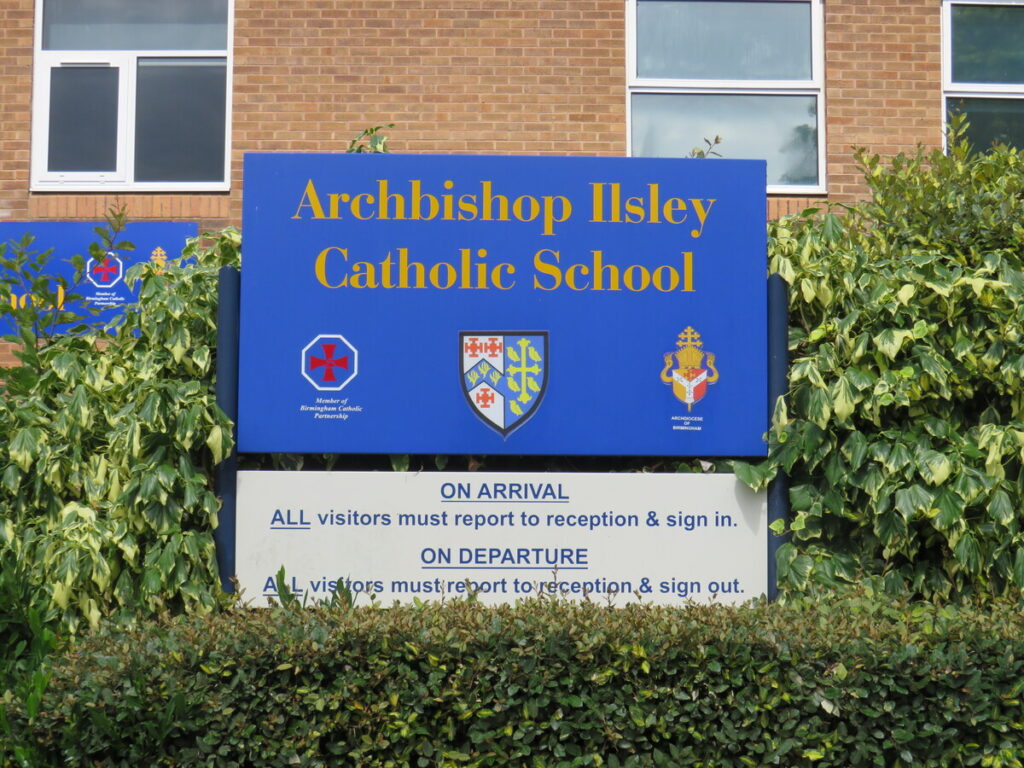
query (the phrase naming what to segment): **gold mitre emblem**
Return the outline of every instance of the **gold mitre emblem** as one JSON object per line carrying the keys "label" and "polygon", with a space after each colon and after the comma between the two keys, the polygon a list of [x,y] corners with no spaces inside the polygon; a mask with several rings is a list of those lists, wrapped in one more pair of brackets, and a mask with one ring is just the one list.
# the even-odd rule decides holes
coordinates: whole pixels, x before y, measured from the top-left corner
{"label": "gold mitre emblem", "polygon": [[681,401],[687,404],[689,409],[706,394],[707,385],[717,382],[719,374],[715,366],[715,355],[702,350],[703,344],[699,333],[692,326],[687,326],[683,332],[678,335],[675,351],[663,354],[664,366],[660,377],[663,382],[672,385],[674,395]]}

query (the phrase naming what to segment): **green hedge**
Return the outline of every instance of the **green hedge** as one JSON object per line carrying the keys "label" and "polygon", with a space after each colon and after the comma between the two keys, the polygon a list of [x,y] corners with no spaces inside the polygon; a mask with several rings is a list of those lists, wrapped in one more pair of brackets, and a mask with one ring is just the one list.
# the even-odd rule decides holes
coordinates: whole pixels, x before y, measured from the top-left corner
{"label": "green hedge", "polygon": [[471,602],[385,609],[339,608],[247,610],[211,617],[184,617],[127,631],[116,626],[92,634],[55,661],[50,684],[33,721],[17,710],[9,714],[15,734],[35,750],[38,765],[115,766],[781,766],[1020,766],[1024,757],[1024,618],[1018,606],[1003,602],[981,608],[905,605],[860,596],[816,603],[670,609],[635,606],[624,610],[543,600],[490,609]]}

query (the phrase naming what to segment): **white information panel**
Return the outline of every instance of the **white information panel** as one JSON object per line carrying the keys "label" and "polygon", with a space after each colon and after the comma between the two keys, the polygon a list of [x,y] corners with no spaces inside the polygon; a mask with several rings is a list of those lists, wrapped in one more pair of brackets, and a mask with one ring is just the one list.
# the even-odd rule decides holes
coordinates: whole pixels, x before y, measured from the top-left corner
{"label": "white information panel", "polygon": [[621,604],[639,601],[672,605],[687,601],[736,603],[767,592],[767,494],[754,493],[730,474],[675,474],[295,472],[243,471],[238,473],[236,558],[238,579],[246,601],[260,606],[276,594],[275,575],[283,565],[289,590],[306,601],[328,600],[340,581],[357,596],[357,604],[368,604],[372,593],[381,604],[464,597],[471,590],[484,603],[504,603],[543,594]]}

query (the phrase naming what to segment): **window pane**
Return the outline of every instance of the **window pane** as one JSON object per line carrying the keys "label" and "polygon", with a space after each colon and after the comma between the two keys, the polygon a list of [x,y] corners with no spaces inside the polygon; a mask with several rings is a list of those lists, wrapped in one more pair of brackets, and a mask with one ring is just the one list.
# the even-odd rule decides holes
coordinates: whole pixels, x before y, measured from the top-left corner
{"label": "window pane", "polygon": [[227,0],[45,0],[43,18],[43,48],[49,50],[172,50],[227,49]]}
{"label": "window pane", "polygon": [[953,5],[952,10],[952,78],[954,82],[969,83],[1024,83],[1024,12],[1024,6],[971,6]]}
{"label": "window pane", "polygon": [[140,181],[224,181],[226,118],[226,61],[222,59],[154,59],[139,59],[137,78],[135,157],[135,180]]}
{"label": "window pane", "polygon": [[687,156],[694,147],[701,146],[704,138],[722,137],[722,142],[717,149],[723,157],[766,159],[769,185],[816,185],[818,181],[817,106],[815,96],[710,95],[702,94],[633,94],[632,99],[632,146],[634,156],[673,157]]}
{"label": "window pane", "polygon": [[47,169],[52,172],[75,172],[79,171],[110,172],[116,171],[118,103],[118,69],[113,67],[72,66],[51,68],[48,155]]}
{"label": "window pane", "polygon": [[808,80],[812,78],[811,34],[811,8],[809,3],[787,2],[725,2],[701,0],[640,0],[637,5],[637,76],[649,78],[738,79],[769,80]]}
{"label": "window pane", "polygon": [[967,133],[967,138],[974,151],[985,151],[995,143],[1003,143],[1024,149],[1024,100],[1018,99],[986,98],[950,98],[948,106],[951,113],[965,113],[970,124]]}

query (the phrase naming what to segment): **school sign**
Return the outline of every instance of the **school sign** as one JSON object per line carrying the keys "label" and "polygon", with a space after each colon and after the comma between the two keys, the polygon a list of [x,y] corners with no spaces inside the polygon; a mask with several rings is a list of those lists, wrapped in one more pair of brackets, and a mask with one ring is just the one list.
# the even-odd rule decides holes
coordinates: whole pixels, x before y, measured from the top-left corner
{"label": "school sign", "polygon": [[239,446],[242,451],[405,453],[763,456],[767,424],[765,165],[754,161],[619,158],[256,154],[246,156],[239,385]]}
{"label": "school sign", "polygon": [[[622,158],[257,154],[245,158],[244,247],[240,289],[237,442],[241,452],[576,455],[763,456],[768,423],[765,163]],[[752,493],[731,475],[240,472],[229,483],[237,492],[237,513],[221,517],[232,554],[220,563],[258,603],[277,595],[276,571],[284,565],[291,592],[322,600],[339,587],[375,595],[385,603],[476,593],[491,603],[538,594],[676,603],[689,599],[739,601],[771,590],[767,496]]]}

